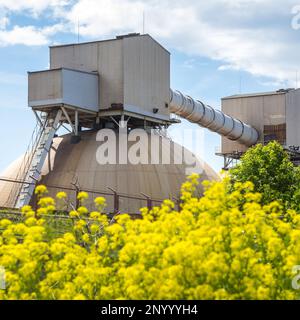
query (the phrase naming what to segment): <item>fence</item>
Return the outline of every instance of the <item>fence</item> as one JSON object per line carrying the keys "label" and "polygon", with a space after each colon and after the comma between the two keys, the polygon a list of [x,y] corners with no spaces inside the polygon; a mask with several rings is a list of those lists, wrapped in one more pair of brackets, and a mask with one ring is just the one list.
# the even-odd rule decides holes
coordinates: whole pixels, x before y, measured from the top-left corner
{"label": "fence", "polygon": [[[81,189],[78,187],[71,187],[51,185],[46,185],[50,196],[55,197],[56,193],[60,191],[66,192],[67,196],[63,210],[68,211],[75,209],[79,206],[77,196],[80,191],[86,191],[89,195],[89,199],[85,202],[85,206],[91,211],[95,209],[93,201],[95,197],[104,197],[107,204],[103,213],[110,213],[115,214],[117,213],[140,214],[140,208],[146,207],[151,210],[153,206],[160,206],[164,199],[160,199],[152,198],[146,194],[134,195],[130,195],[118,192],[110,188],[106,191],[102,191],[87,189]],[[25,184],[29,185],[30,183],[20,180],[4,178],[0,178],[0,182],[4,182],[6,184],[18,184],[20,185]],[[36,196],[33,196],[30,203],[35,210],[37,207],[37,200]],[[177,209],[180,210],[180,200],[173,197],[172,199],[176,204]],[[5,203],[0,206],[10,208],[14,207],[14,203]],[[3,187],[0,191],[0,192],[4,192]]]}

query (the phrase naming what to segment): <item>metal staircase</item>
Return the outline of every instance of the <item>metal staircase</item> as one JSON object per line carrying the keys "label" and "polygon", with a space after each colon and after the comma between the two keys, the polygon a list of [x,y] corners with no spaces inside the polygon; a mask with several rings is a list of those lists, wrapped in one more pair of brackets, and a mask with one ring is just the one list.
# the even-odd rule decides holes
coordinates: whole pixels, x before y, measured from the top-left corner
{"label": "metal staircase", "polygon": [[[27,172],[28,172],[29,168],[34,152],[38,145],[39,141],[41,137],[41,133],[45,125],[48,115],[48,114],[42,112],[40,115],[36,114],[38,120],[30,138],[30,139],[25,153],[23,157],[22,161],[14,179],[17,181],[23,181]],[[18,195],[22,186],[21,184],[15,183],[12,187],[8,197],[5,204],[8,207],[15,207]]]}
{"label": "metal staircase", "polygon": [[24,162],[22,170],[23,171],[24,183],[22,183],[18,192],[17,199],[15,205],[16,208],[20,208],[29,203],[34,191],[35,187],[37,183],[40,178],[42,168],[51,146],[54,137],[59,125],[60,121],[62,117],[62,110],[60,109],[50,114],[46,115],[40,121],[40,130],[39,130],[35,140],[35,144],[32,149],[31,153],[27,152],[24,158]]}

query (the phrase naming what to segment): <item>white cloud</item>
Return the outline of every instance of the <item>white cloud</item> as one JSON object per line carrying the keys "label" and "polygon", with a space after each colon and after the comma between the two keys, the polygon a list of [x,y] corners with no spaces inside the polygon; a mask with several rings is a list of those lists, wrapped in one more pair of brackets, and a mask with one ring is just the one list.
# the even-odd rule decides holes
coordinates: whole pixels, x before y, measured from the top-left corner
{"label": "white cloud", "polygon": [[9,23],[9,18],[5,16],[1,17],[0,18],[0,30],[2,30],[6,28]]}
{"label": "white cloud", "polygon": [[12,45],[17,45],[38,46],[45,45],[50,43],[50,37],[54,35],[59,32],[66,32],[65,25],[61,23],[52,25],[39,28],[31,25],[29,26],[20,26],[16,25],[10,30],[4,28],[0,29],[0,47]]}
{"label": "white cloud", "polygon": [[62,32],[67,31],[66,27],[67,26],[62,23],[58,23],[60,24],[56,24],[49,26],[47,26],[41,29],[41,33],[45,36],[52,36],[59,32]]}
{"label": "white cloud", "polygon": [[36,28],[33,26],[27,26],[23,27],[17,26],[13,26],[15,27],[11,30],[0,30],[0,46],[15,45],[21,44],[31,46],[40,45],[44,45],[48,44],[49,41],[47,35],[47,31],[49,30],[40,29]]}
{"label": "white cloud", "polygon": [[145,4],[139,1],[130,1],[126,0],[124,1],[112,0],[108,1],[96,0],[81,0],[73,6],[71,10],[67,12],[65,18],[74,23],[73,24],[77,33],[77,24],[79,19],[80,25],[80,33],[85,36],[89,36],[96,37],[109,34],[126,32],[129,30],[137,30],[142,23],[142,15]]}
{"label": "white cloud", "polygon": [[65,7],[71,3],[71,0],[0,0],[0,47],[11,45],[16,45],[21,44],[30,46],[39,45],[47,45],[50,41],[50,37],[60,32],[65,31],[65,27],[63,23],[57,23],[49,26],[39,27],[32,25],[23,26],[15,25],[8,29],[9,21],[9,16],[15,13],[25,15],[29,15],[34,18],[40,18],[42,13],[47,12],[53,17],[59,16],[63,12]]}
{"label": "white cloud", "polygon": [[238,67],[231,64],[224,64],[226,65],[222,65],[218,67],[219,72],[220,71],[235,70],[239,70],[239,69]]}
{"label": "white cloud", "polygon": [[290,81],[279,80],[269,81],[260,81],[259,79],[258,83],[262,86],[270,87],[285,88],[290,85],[288,84],[292,82],[293,81],[288,82]]}
{"label": "white cloud", "polygon": [[295,70],[299,69],[300,31],[296,31],[291,28],[292,15],[291,10],[295,4],[299,4],[299,0],[223,0],[205,1],[183,0],[121,0],[62,0],[0,0],[0,9],[9,14],[13,12],[28,13],[37,18],[41,13],[54,18],[59,21],[52,26],[45,27],[25,26],[15,26],[10,30],[6,30],[8,20],[0,20],[0,46],[19,43],[30,45],[43,45],[49,42],[49,38],[60,32],[70,32],[77,33],[77,24],[80,20],[80,35],[86,39],[97,39],[129,32],[142,32],[143,21],[143,11],[146,17],[145,23],[146,31],[153,36],[170,50],[175,49],[190,55],[192,60],[196,56],[206,57],[220,61],[222,65],[218,70],[243,70],[258,76],[266,76],[282,82],[295,77]]}
{"label": "white cloud", "polygon": [[197,59],[192,58],[190,59],[188,59],[183,62],[183,67],[189,69],[193,69],[195,68],[196,60]]}
{"label": "white cloud", "polygon": [[7,10],[11,12],[18,12],[22,11],[27,10],[33,14],[36,15],[42,12],[50,7],[52,8],[56,8],[60,7],[61,8],[69,4],[72,1],[64,0],[0,0],[0,8],[2,8],[2,10]]}
{"label": "white cloud", "polygon": [[80,0],[65,14],[65,18],[75,26],[80,18],[80,33],[84,36],[92,38],[111,36],[117,33],[136,32],[142,32],[142,14],[146,12],[146,32],[150,33],[169,48],[174,48],[188,54],[203,56],[222,61],[226,67],[221,67],[223,70],[227,68],[241,69],[259,76],[267,76],[282,80],[294,78],[295,68],[300,68],[298,54],[294,54],[300,51],[299,32],[297,36],[290,26],[291,20],[291,9],[297,0],[283,0],[275,2],[270,0],[217,0],[208,2],[188,0],[167,0],[163,1],[153,0],[140,1],[136,0],[109,0]]}

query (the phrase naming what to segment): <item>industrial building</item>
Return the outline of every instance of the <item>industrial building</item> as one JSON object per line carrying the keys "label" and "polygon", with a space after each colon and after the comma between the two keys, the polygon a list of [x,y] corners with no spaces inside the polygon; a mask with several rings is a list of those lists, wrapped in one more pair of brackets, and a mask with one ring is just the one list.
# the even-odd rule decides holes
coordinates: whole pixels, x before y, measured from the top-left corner
{"label": "industrial building", "polygon": [[[91,202],[93,197],[101,195],[107,199],[107,211],[137,212],[140,207],[160,204],[159,200],[167,198],[178,199],[181,185],[186,180],[186,166],[173,159],[171,164],[99,164],[96,160],[97,149],[101,143],[97,141],[97,133],[99,129],[108,128],[118,130],[119,121],[125,121],[128,129],[145,128],[150,135],[150,129],[155,130],[160,139],[160,157],[164,156],[168,144],[173,151],[178,146],[165,135],[165,128],[179,121],[170,116],[170,53],[149,35],[132,34],[107,40],[50,47],[50,69],[28,73],[28,105],[37,116],[37,125],[34,131],[32,140],[26,154],[10,165],[1,176],[4,180],[0,181],[0,207],[20,207],[27,203],[34,204],[34,189],[37,184],[46,184],[51,196],[60,190],[65,190],[68,194],[70,203],[76,204],[76,191],[81,190],[89,191]],[[194,165],[201,169],[203,180],[219,179],[216,173],[201,160]],[[57,137],[58,128],[67,127],[71,129],[72,133]],[[192,154],[185,149],[185,157],[193,158]]]}
{"label": "industrial building", "polygon": [[[37,117],[37,124],[28,151],[4,172],[0,180],[0,206],[19,208],[26,204],[34,204],[34,188],[39,183],[47,184],[52,196],[57,190],[69,190],[69,201],[75,205],[77,190],[89,191],[93,195],[105,195],[108,201],[107,212],[135,212],[146,203],[150,208],[158,199],[169,198],[178,199],[180,192],[180,186],[186,179],[186,166],[175,159],[182,157],[177,151],[179,146],[171,141],[166,134],[166,128],[179,122],[178,116],[200,126],[222,135],[222,148],[218,155],[224,156],[226,166],[257,142],[265,142],[275,139],[286,145],[296,146],[300,138],[297,127],[300,90],[290,90],[264,94],[232,96],[222,99],[222,111],[170,88],[170,53],[149,35],[131,34],[107,40],[54,46],[50,47],[50,69],[28,73],[28,105]],[[161,141],[159,153],[162,158],[169,145],[175,155],[172,163],[144,164],[98,164],[95,156],[98,147],[97,132],[101,129],[119,130],[120,123],[126,123],[126,130],[130,131],[137,128],[145,129],[149,137],[154,130]],[[202,170],[202,180],[218,179],[217,174],[201,160],[197,160],[196,167]],[[57,137],[58,128],[66,127],[70,128],[70,134]],[[192,159],[194,155],[185,150],[186,157]]]}
{"label": "industrial building", "polygon": [[[242,94],[225,97],[222,100],[222,111],[227,114],[251,125],[257,130],[259,136],[257,143],[266,144],[271,141],[276,140],[290,153],[291,159],[294,163],[299,164],[300,156],[299,152],[300,130],[299,126],[300,116],[300,89],[281,89],[277,91],[261,93],[247,94]],[[225,162],[225,167],[229,165],[233,159],[239,159],[242,154],[247,150],[246,146],[237,141],[230,140],[223,136],[219,155],[224,156]]]}

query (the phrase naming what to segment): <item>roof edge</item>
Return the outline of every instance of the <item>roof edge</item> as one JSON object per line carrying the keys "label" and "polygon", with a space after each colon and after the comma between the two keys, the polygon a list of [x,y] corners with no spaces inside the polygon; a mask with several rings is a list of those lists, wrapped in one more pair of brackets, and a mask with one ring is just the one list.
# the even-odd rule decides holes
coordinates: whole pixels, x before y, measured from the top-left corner
{"label": "roof edge", "polygon": [[300,89],[289,88],[287,89],[280,89],[276,91],[265,92],[255,93],[251,93],[239,94],[228,96],[221,98],[221,100],[225,100],[243,98],[259,97],[263,96],[282,95],[286,94],[290,92],[300,90]]}
{"label": "roof edge", "polygon": [[99,43],[113,41],[121,41],[125,39],[139,37],[148,37],[151,39],[163,49],[170,54],[170,51],[169,51],[161,44],[156,40],[149,34],[142,34],[134,33],[136,34],[121,35],[114,38],[100,40],[90,41],[75,43],[70,43],[57,45],[53,45],[49,46],[50,50],[52,48],[66,47],[71,46],[83,45]]}

